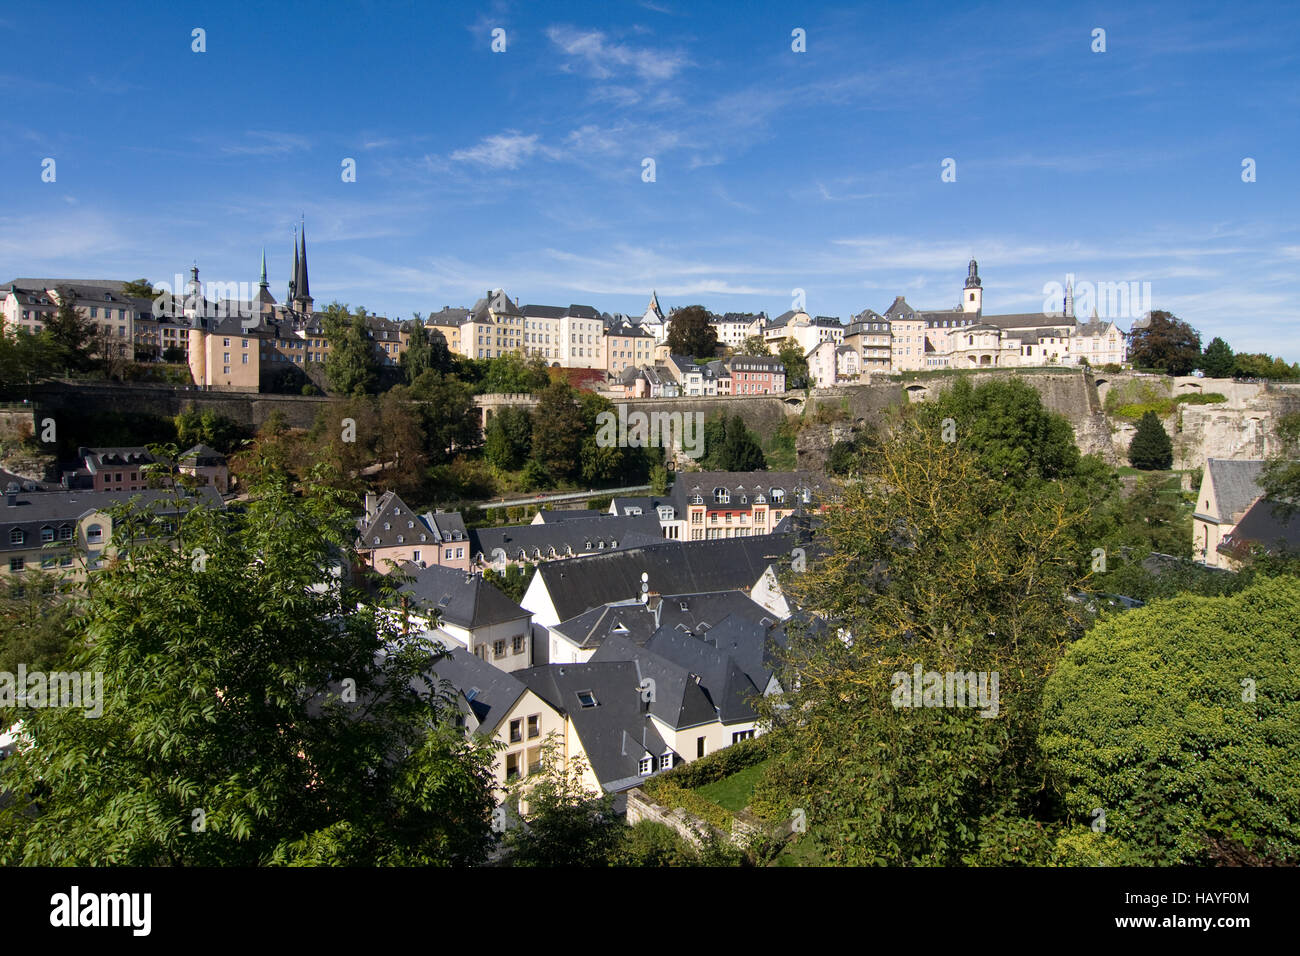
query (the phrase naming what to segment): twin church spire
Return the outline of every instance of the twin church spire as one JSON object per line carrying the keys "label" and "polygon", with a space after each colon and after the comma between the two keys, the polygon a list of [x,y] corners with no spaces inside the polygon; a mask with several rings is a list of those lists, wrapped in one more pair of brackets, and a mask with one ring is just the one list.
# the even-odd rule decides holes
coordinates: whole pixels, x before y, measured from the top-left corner
{"label": "twin church spire", "polygon": [[[300,231],[295,227],[294,254],[294,263],[289,285],[287,304],[293,311],[311,314],[313,301],[310,294],[305,239],[305,221]],[[263,281],[265,281],[265,263],[263,259]]]}

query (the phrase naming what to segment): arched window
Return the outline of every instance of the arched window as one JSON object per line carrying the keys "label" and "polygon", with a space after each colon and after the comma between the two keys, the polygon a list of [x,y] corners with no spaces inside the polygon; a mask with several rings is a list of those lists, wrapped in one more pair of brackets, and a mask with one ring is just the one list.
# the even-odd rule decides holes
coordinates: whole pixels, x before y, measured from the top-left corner
{"label": "arched window", "polygon": [[713,491],[716,503],[721,503],[725,504],[730,502],[730,494],[728,489],[724,487],[716,487]]}
{"label": "arched window", "polygon": [[771,491],[771,499],[774,504],[780,504],[784,502],[785,494],[784,490],[780,488],[773,488]]}
{"label": "arched window", "polygon": [[102,541],[103,535],[103,528],[98,524],[93,524],[87,527],[86,535],[88,543],[98,543]]}

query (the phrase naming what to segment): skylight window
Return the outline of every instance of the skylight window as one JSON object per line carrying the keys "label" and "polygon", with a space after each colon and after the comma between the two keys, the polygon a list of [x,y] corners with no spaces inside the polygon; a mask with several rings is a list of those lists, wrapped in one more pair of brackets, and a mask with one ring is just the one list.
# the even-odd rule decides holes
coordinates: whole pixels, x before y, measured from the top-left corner
{"label": "skylight window", "polygon": [[587,709],[596,707],[598,704],[593,692],[590,690],[582,690],[577,692],[577,697],[582,708]]}

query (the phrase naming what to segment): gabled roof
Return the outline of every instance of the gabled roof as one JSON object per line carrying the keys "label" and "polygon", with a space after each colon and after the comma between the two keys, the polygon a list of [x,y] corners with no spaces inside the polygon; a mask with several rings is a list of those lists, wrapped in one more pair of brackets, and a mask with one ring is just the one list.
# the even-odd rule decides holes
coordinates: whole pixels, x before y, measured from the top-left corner
{"label": "gabled roof", "polygon": [[463,308],[456,308],[445,306],[441,311],[430,314],[425,321],[426,327],[458,327],[466,321],[470,314],[470,310]]}
{"label": "gabled roof", "polygon": [[450,568],[431,566],[423,568],[408,562],[400,566],[400,572],[412,578],[398,587],[398,592],[409,597],[417,607],[434,612],[444,621],[468,629],[473,629],[529,618],[530,614],[481,576]]}
{"label": "gabled roof", "polygon": [[[15,550],[30,550],[33,543],[40,543],[40,530],[48,526],[56,529],[63,524],[72,525],[89,514],[108,511],[117,505],[134,502],[137,511],[149,510],[159,515],[184,513],[198,506],[214,509],[224,509],[224,501],[214,487],[203,487],[177,498],[177,493],[169,489],[154,489],[128,492],[56,491],[17,495],[13,504],[0,503],[0,551]],[[23,542],[10,542],[11,534],[15,529],[24,532]]]}
{"label": "gabled roof", "polygon": [[612,637],[623,637],[639,646],[644,645],[658,628],[654,613],[645,605],[635,600],[629,600],[593,608],[552,627],[551,630],[559,632],[577,647],[586,649],[598,647]]}
{"label": "gabled roof", "polygon": [[620,635],[614,635],[601,644],[591,658],[592,663],[617,662],[632,662],[636,670],[638,687],[647,679],[653,681],[653,700],[643,701],[643,711],[654,715],[676,731],[714,722],[719,719],[718,710],[696,673],[672,660],[645,647],[638,646]]}
{"label": "gabled roof", "polygon": [[201,467],[208,467],[221,465],[226,463],[226,457],[219,452],[203,443],[199,443],[183,452],[179,457],[179,461],[184,462],[192,460],[195,465]]}
{"label": "gabled roof", "polygon": [[666,541],[657,545],[540,564],[536,572],[550,599],[559,620],[564,621],[592,608],[637,597],[641,592],[641,574],[647,574],[649,590],[659,593],[681,594],[733,590],[749,591],[760,579],[769,566],[789,557],[793,539],[787,535],[765,535],[748,537],[695,541]]}
{"label": "gabled roof", "polygon": [[994,315],[980,314],[982,322],[1004,330],[1019,329],[1034,329],[1048,327],[1074,326],[1074,319],[1061,313],[1048,313],[1039,312],[1033,313]]}
{"label": "gabled roof", "polygon": [[[646,651],[659,656],[699,679],[698,683],[691,681],[706,694],[713,716],[725,723],[754,719],[757,715],[748,702],[749,698],[762,693],[763,688],[755,686],[732,655],[699,637],[668,629],[661,629],[646,646]],[[686,727],[690,715],[696,717],[694,723],[706,722],[708,718],[682,713],[679,718]]]}
{"label": "gabled roof", "polygon": [[[515,676],[547,703],[570,718],[595,775],[605,789],[611,791],[624,789],[643,781],[637,767],[644,756],[657,758],[669,749],[647,716],[646,702],[642,698],[636,664],[632,662],[598,662],[594,663],[542,665],[514,672]],[[590,692],[597,704],[591,707],[582,707],[578,692]]]}
{"label": "gabled roof", "polygon": [[662,536],[657,517],[652,515],[629,516],[603,514],[582,520],[476,529],[470,532],[474,555],[480,555],[489,562],[497,548],[505,552],[508,560],[517,560],[521,549],[528,560],[594,553],[628,547],[626,538],[634,532],[661,540]]}
{"label": "gabled roof", "polygon": [[643,514],[657,515],[657,509],[661,506],[673,506],[670,498],[666,495],[662,497],[622,497],[616,496],[611,499],[611,513],[626,514],[626,508],[639,508]]}
{"label": "gabled roof", "polygon": [[[784,502],[776,506],[783,508],[795,506],[797,489],[808,488],[814,492],[814,505],[817,498],[833,490],[833,484],[825,477],[809,471],[781,472],[754,471],[750,472],[733,472],[680,472],[670,491],[673,504],[681,515],[686,514],[692,496],[698,494],[704,499],[703,503],[712,507],[739,511],[753,509],[755,495],[762,494],[769,506],[773,505],[772,490],[779,488],[785,492]],[[714,488],[726,488],[732,501],[725,504],[715,503],[713,499]]]}
{"label": "gabled roof", "polygon": [[437,544],[449,541],[469,541],[470,537],[460,513],[448,512],[417,514],[392,490],[379,497],[374,517],[368,521],[363,517],[357,522],[360,529],[357,547],[364,550],[419,544]]}
{"label": "gabled roof", "polygon": [[138,467],[142,465],[154,463],[156,459],[148,449],[140,446],[130,446],[126,447],[102,448],[84,448],[80,450],[86,468],[92,473],[106,469],[129,467]]}
{"label": "gabled roof", "polygon": [[461,710],[472,718],[469,729],[485,736],[492,736],[511,709],[527,690],[526,686],[514,676],[466,651],[454,650],[433,665],[431,676],[439,680],[446,680],[457,692]]}
{"label": "gabled roof", "polygon": [[1270,555],[1287,554],[1300,554],[1300,513],[1277,501],[1261,497],[1251,505],[1233,529],[1219,544],[1218,550],[1239,558],[1247,556],[1253,547],[1261,548]]}
{"label": "gabled roof", "polygon": [[1257,480],[1265,462],[1259,459],[1233,460],[1209,458],[1206,464],[1207,472],[1213,485],[1219,518],[1222,522],[1232,523],[1245,513],[1252,503],[1264,493]]}

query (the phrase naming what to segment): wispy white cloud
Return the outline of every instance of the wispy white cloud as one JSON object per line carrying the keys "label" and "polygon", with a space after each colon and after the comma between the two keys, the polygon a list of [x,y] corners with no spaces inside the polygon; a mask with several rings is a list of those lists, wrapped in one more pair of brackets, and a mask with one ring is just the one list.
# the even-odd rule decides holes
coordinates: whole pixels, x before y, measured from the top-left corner
{"label": "wispy white cloud", "polygon": [[552,26],[545,31],[551,42],[563,52],[585,67],[589,74],[599,79],[607,79],[622,71],[631,71],[644,80],[669,80],[690,63],[682,51],[653,48],[637,48],[608,39],[605,33],[599,30],[581,30],[566,26]]}
{"label": "wispy white cloud", "polygon": [[297,150],[309,150],[311,146],[310,141],[304,137],[286,132],[259,130],[245,131],[244,136],[252,142],[224,144],[220,149],[224,153],[235,155],[284,155]]}
{"label": "wispy white cloud", "polygon": [[538,144],[539,134],[524,135],[515,131],[505,131],[485,138],[474,146],[454,151],[449,155],[453,162],[467,162],[495,170],[516,169],[525,161],[540,152],[547,152]]}

